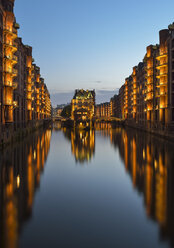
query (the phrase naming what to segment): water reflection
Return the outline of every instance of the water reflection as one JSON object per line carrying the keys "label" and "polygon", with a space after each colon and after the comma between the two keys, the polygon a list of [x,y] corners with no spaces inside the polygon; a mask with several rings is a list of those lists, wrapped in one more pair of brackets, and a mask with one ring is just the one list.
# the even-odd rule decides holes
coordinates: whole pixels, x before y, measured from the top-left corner
{"label": "water reflection", "polygon": [[102,122],[104,123],[100,122],[102,123],[96,123],[95,125],[95,129],[96,131],[100,131],[101,135],[105,136],[106,137],[110,136],[110,131],[112,131],[111,124],[109,123]]}
{"label": "water reflection", "polygon": [[53,123],[53,131],[57,132],[55,131],[61,131],[62,126],[61,121],[56,121],[54,122]]}
{"label": "water reflection", "polygon": [[95,134],[94,130],[89,130],[91,131],[84,131],[74,132],[76,131],[71,132],[71,143],[72,153],[75,157],[76,162],[83,163],[87,161],[90,161],[93,156],[95,152]]}
{"label": "water reflection", "polygon": [[0,163],[0,220],[0,237],[1,235],[0,244],[1,247],[13,248],[18,247],[18,240],[20,231],[24,222],[30,218],[32,213],[32,207],[34,199],[34,195],[36,190],[39,186],[41,173],[43,172],[45,162],[47,158],[50,146],[51,130],[47,130],[39,134],[35,134],[28,138],[23,142],[18,143],[13,146],[9,147],[3,152],[1,152]]}
{"label": "water reflection", "polygon": [[[115,149],[118,149],[120,157],[123,162],[126,171],[131,177],[133,186],[144,199],[144,206],[146,211],[146,215],[152,220],[158,222],[160,229],[160,239],[163,240],[170,239],[171,247],[174,247],[174,172],[174,160],[173,143],[159,138],[159,137],[151,135],[131,129],[126,129],[120,128],[112,129],[109,123],[101,123],[95,125],[95,132],[99,131],[102,136],[110,138],[111,143]],[[67,129],[63,130],[65,136],[71,143],[71,147],[72,153],[75,158],[76,162],[84,163],[92,158],[95,152],[95,135],[94,131],[89,132],[81,131],[75,131]]]}
{"label": "water reflection", "polygon": [[95,131],[91,129],[92,130],[88,131],[69,129],[64,128],[63,130],[65,137],[71,141],[71,149],[72,153],[75,158],[76,163],[84,164],[86,162],[90,162],[95,153]]}
{"label": "water reflection", "polygon": [[[95,241],[100,241],[102,237],[110,244],[116,244],[116,239],[122,240],[123,231],[119,233],[119,230],[128,230],[129,233],[132,219],[127,216],[125,218],[125,226],[129,227],[126,229],[120,226],[121,221],[117,215],[121,215],[127,211],[129,207],[129,203],[124,208],[123,213],[119,208],[119,214],[115,209],[116,204],[121,208],[118,203],[121,199],[118,195],[122,194],[124,185],[112,184],[119,180],[115,173],[116,164],[113,171],[110,163],[115,163],[115,157],[118,156],[108,144],[104,144],[109,147],[107,151],[113,151],[114,161],[107,156],[108,166],[104,167],[97,166],[96,175],[94,170],[88,170],[90,177],[86,176],[86,171],[82,170],[78,167],[74,168],[70,159],[70,166],[64,164],[64,155],[61,154],[67,143],[69,147],[76,162],[85,165],[94,158],[95,150],[95,135],[98,143],[105,140],[99,136],[101,135],[105,137],[111,142],[113,148],[119,151],[119,155],[125,167],[125,171],[129,174],[132,181],[133,188],[143,197],[146,216],[151,220],[158,223],[160,240],[170,240],[171,247],[174,247],[174,198],[173,194],[174,190],[174,171],[173,166],[174,162],[173,143],[165,141],[155,136],[151,136],[145,133],[139,132],[132,129],[124,129],[120,128],[112,129],[110,124],[96,124],[96,130],[86,131],[77,131],[64,128],[62,129],[64,136],[60,133],[55,132],[53,136],[53,143],[56,147],[56,158],[55,166],[48,166],[55,176],[51,175],[52,184],[46,183],[47,186],[54,195],[50,198],[50,207],[52,205],[53,215],[49,216],[52,227],[48,230],[48,243],[52,238],[58,245],[60,238],[71,234],[75,239],[71,238],[72,245],[77,244],[75,241],[83,240],[83,235],[80,231],[86,226],[82,220],[89,220],[90,225],[86,225],[89,234],[90,227],[94,227],[90,234],[97,234]],[[49,151],[51,135],[51,131],[47,130],[37,134],[14,146],[10,147],[5,150],[0,158],[0,236],[1,234],[0,246],[13,248],[18,247],[19,235],[23,228],[23,224],[32,217],[32,209],[36,190],[39,186],[40,180]],[[103,150],[96,150],[95,160],[92,169],[95,168],[95,163],[101,165],[101,158],[105,152],[104,148]],[[46,226],[49,222],[45,216],[46,210],[41,217]],[[99,221],[103,220],[106,225],[102,226],[103,233],[96,219]],[[74,226],[69,229],[69,218],[73,219]],[[71,205],[73,206],[69,213],[65,207]],[[43,230],[40,224],[41,231],[37,231],[41,238]],[[90,238],[85,241],[89,242],[86,247],[91,247]],[[83,187],[79,190],[82,184],[81,178],[85,179]],[[45,202],[40,202],[39,211]],[[136,208],[134,201],[130,208]],[[103,215],[97,215],[99,208]],[[82,210],[84,205],[86,205],[85,214]],[[56,126],[54,130],[60,130],[61,127]],[[57,160],[62,158],[62,162],[57,163]],[[105,177],[105,170],[110,172]],[[127,195],[125,195],[126,201],[122,203],[127,203]],[[44,247],[44,242],[47,238],[46,236],[42,244]],[[104,152],[98,155],[97,151]],[[94,205],[96,210],[93,216]],[[125,232],[131,242],[130,236]],[[60,145],[63,149],[57,149]],[[143,219],[140,225],[144,225]],[[25,240],[24,244],[27,244],[28,240]],[[83,173],[79,175],[78,170]],[[52,158],[55,156],[52,151]],[[56,234],[59,229],[59,236]],[[95,247],[101,247],[102,240],[100,245]],[[65,187],[69,183],[70,187]],[[120,190],[116,191],[120,185]],[[127,188],[126,192],[131,192]],[[109,245],[104,247],[114,247]],[[47,191],[44,196],[47,197]],[[68,214],[67,218],[63,217]],[[65,143],[61,142],[65,139]],[[114,198],[116,194],[118,198]],[[136,218],[133,219],[137,222]],[[141,232],[136,235],[142,234]]]}
{"label": "water reflection", "polygon": [[130,174],[132,181],[133,187],[138,190],[139,193],[143,194],[144,200],[144,204],[146,211],[147,216],[159,223],[160,231],[160,239],[164,240],[170,238],[171,246],[174,247],[174,175],[174,162],[173,143],[166,141],[154,136],[148,135],[145,133],[135,131],[131,129],[124,130],[126,129],[117,128],[116,130],[110,130],[110,139],[115,148],[118,148],[121,159],[124,161],[126,171]]}

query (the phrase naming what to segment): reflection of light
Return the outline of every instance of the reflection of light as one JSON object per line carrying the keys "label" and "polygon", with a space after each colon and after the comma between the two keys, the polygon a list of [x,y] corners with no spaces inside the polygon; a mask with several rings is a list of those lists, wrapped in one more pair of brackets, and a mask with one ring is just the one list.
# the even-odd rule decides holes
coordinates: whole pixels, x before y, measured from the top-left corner
{"label": "reflection of light", "polygon": [[154,163],[155,169],[157,169],[157,160],[155,160]]}
{"label": "reflection of light", "polygon": [[145,150],[143,148],[143,158],[145,161]]}
{"label": "reflection of light", "polygon": [[17,179],[17,188],[21,187],[20,186],[20,176],[18,174]]}
{"label": "reflection of light", "polygon": [[34,152],[33,157],[35,161],[36,158],[36,151],[34,149]]}

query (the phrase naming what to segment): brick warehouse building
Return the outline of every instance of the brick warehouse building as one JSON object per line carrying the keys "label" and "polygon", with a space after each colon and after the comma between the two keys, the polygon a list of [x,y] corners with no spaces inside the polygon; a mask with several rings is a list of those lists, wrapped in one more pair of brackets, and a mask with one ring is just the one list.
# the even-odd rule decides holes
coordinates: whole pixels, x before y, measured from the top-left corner
{"label": "brick warehouse building", "polygon": [[35,65],[32,55],[32,47],[23,44],[22,39],[18,37],[18,29],[21,27],[16,23],[16,19],[13,12],[15,0],[0,0],[0,131],[0,142],[9,138],[9,134],[18,129],[33,125],[33,126],[37,125],[39,120],[49,119],[51,116],[51,106],[50,95],[44,81],[40,75],[40,68]]}

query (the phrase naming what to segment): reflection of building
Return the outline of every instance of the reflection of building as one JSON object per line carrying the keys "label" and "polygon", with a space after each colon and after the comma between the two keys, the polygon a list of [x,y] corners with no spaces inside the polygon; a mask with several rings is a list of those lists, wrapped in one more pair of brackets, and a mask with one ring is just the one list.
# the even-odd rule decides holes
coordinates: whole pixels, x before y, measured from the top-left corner
{"label": "reflection of building", "polygon": [[94,130],[89,130],[91,131],[71,131],[71,144],[72,152],[75,157],[76,162],[82,163],[90,161],[95,151],[95,134]]}
{"label": "reflection of building", "polygon": [[90,120],[94,117],[95,111],[95,91],[81,90],[77,90],[76,89],[75,94],[71,102],[72,107],[71,118],[74,120],[81,120],[83,121]]}
{"label": "reflection of building", "polygon": [[118,128],[115,130],[110,129],[110,136],[111,142],[114,146],[119,148],[120,156],[124,162],[126,171],[131,175],[133,185],[139,192],[143,194],[144,198],[144,203],[146,210],[146,214],[153,219],[157,221],[160,227],[160,232],[161,238],[169,238],[171,243],[172,247],[174,246],[174,215],[173,211],[174,205],[174,195],[173,197],[174,184],[173,180],[174,172],[173,164],[174,162],[173,145],[167,142],[160,142],[161,140],[155,136],[149,136],[146,134],[140,133],[134,130],[130,129],[125,130],[125,129]]}
{"label": "reflection of building", "polygon": [[1,238],[0,242],[0,246],[13,248],[18,247],[19,232],[21,229],[22,225],[31,215],[35,192],[40,182],[40,177],[43,170],[45,161],[48,155],[50,144],[51,134],[51,130],[46,130],[39,134],[36,134],[26,139],[25,141],[15,145],[6,149],[1,156],[0,165],[0,220],[1,218],[0,227],[0,234]]}
{"label": "reflection of building", "polygon": [[61,122],[62,121],[54,121],[52,127],[53,125],[53,130],[56,131],[60,131],[62,127]]}
{"label": "reflection of building", "polygon": [[100,133],[104,136],[106,137],[110,135],[110,132],[112,132],[111,125],[111,123],[103,122],[96,122],[95,125],[95,130],[98,131],[100,130]]}

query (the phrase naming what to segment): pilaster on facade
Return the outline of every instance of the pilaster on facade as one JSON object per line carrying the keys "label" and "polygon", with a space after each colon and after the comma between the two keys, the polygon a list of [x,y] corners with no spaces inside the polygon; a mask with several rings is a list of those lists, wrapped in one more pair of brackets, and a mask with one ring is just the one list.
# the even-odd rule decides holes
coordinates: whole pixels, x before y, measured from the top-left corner
{"label": "pilaster on facade", "polygon": [[45,111],[45,88],[44,79],[42,78],[40,78],[41,86],[41,119],[44,119]]}
{"label": "pilaster on facade", "polygon": [[168,94],[168,98],[169,116],[169,121],[173,127],[174,125],[174,23],[168,26],[170,37],[170,39],[168,41],[168,57],[170,62],[168,68],[169,72],[168,79],[169,77]]}
{"label": "pilaster on facade", "polygon": [[48,119],[51,117],[51,106],[50,95],[48,90],[46,87],[45,98],[45,118]]}
{"label": "pilaster on facade", "polygon": [[135,122],[136,122],[137,116],[137,68],[136,65],[133,69],[132,77],[133,81],[132,97],[132,107],[133,105],[132,109],[132,112],[133,116],[132,116]]}
{"label": "pilaster on facade", "polygon": [[124,115],[125,119],[128,119],[128,78],[125,79],[124,95]]}
{"label": "pilaster on facade", "polygon": [[34,64],[34,60],[32,57],[32,74],[31,78],[32,90],[32,120],[36,120],[37,119],[36,116],[37,116],[36,109],[36,82],[35,84],[36,80],[36,75],[35,68],[33,62]]}
{"label": "pilaster on facade", "polygon": [[157,75],[156,70],[156,59],[158,51],[158,45],[155,46],[151,45],[147,47],[147,52],[145,57],[146,65],[146,88],[145,92],[146,110],[145,108],[146,113],[147,125],[151,125],[150,126],[154,124],[154,120],[157,119],[157,113],[155,113],[156,109],[157,97],[158,97],[157,90],[158,84],[156,78]]}
{"label": "pilaster on facade", "polygon": [[32,47],[31,47],[27,45],[25,46],[26,50],[26,58],[25,56],[26,60],[25,62],[26,64],[26,109],[27,107],[26,117],[27,121],[31,121],[32,119]]}
{"label": "pilaster on facade", "polygon": [[142,126],[142,125],[146,125],[147,114],[147,110],[146,93],[146,75],[147,77],[146,65],[145,60],[144,62],[140,62],[137,67],[137,123]]}
{"label": "pilaster on facade", "polygon": [[34,93],[35,101],[35,107],[36,119],[39,120],[40,120],[41,102],[41,96],[40,81],[40,68],[34,64],[33,65],[33,77],[35,88],[35,95]]}
{"label": "pilaster on facade", "polygon": [[131,120],[133,119],[133,80],[132,76],[130,76],[126,79],[128,83],[128,119]]}
{"label": "pilaster on facade", "polygon": [[1,4],[0,5],[0,129],[1,129],[4,122],[4,108],[3,101],[4,103],[3,98],[3,8]]}
{"label": "pilaster on facade", "polygon": [[[119,90],[119,97],[120,105],[120,109],[117,108],[116,115],[117,116],[118,114],[118,118],[125,119],[125,113],[124,102],[125,98],[124,100],[125,85],[123,84]],[[120,115],[117,113],[120,112]]]}

